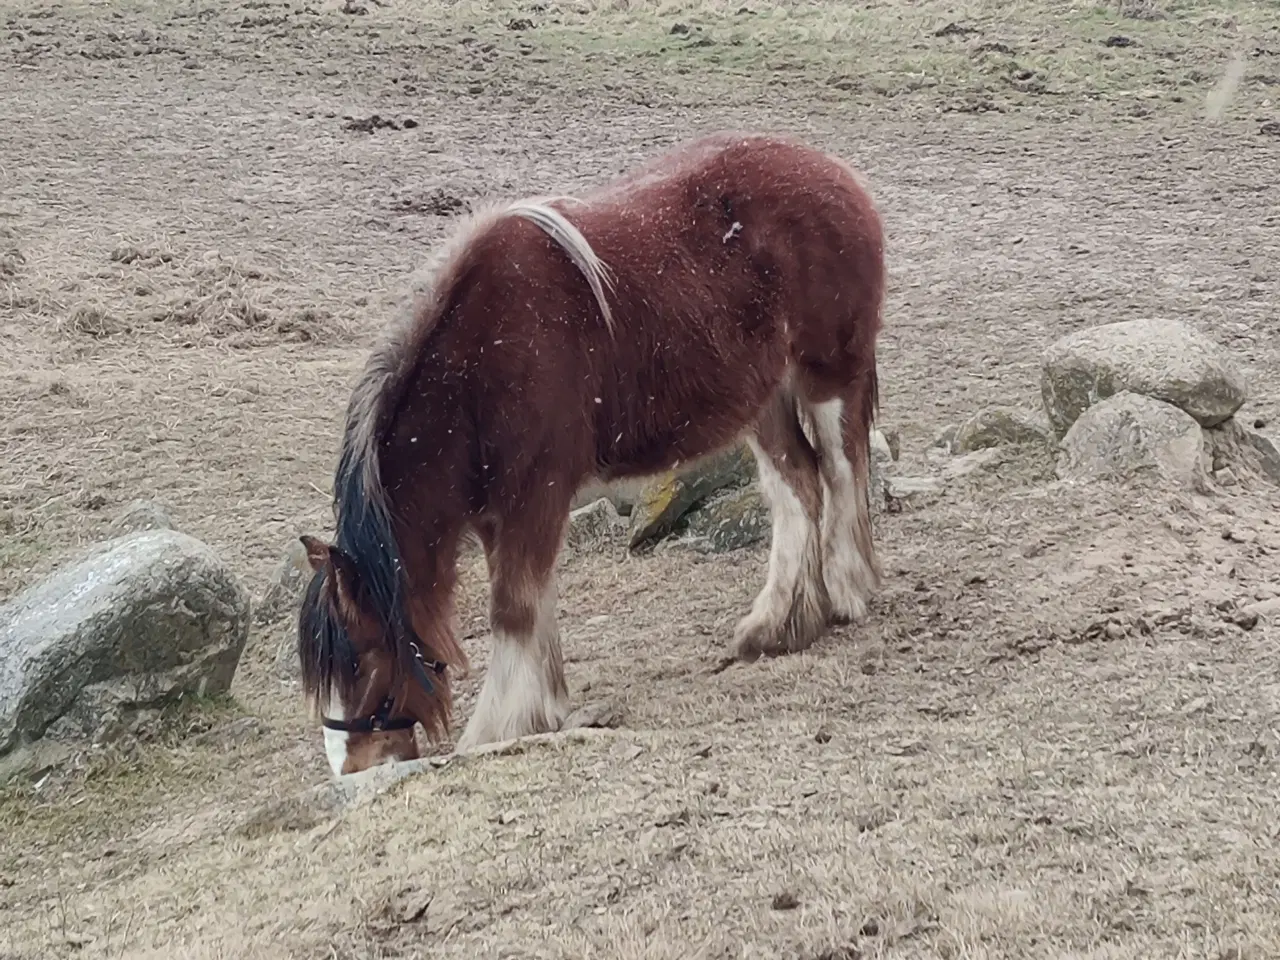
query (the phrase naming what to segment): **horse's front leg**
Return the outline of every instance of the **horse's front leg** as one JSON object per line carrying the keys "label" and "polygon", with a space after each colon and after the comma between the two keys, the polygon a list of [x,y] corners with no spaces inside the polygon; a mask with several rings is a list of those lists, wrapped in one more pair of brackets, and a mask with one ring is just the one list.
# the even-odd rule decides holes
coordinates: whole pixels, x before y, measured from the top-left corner
{"label": "horse's front leg", "polygon": [[517,518],[505,518],[486,539],[491,588],[490,619],[493,655],[470,720],[456,748],[461,752],[483,744],[559,729],[568,711],[568,696],[558,629],[555,565],[567,520],[567,508],[524,509]]}

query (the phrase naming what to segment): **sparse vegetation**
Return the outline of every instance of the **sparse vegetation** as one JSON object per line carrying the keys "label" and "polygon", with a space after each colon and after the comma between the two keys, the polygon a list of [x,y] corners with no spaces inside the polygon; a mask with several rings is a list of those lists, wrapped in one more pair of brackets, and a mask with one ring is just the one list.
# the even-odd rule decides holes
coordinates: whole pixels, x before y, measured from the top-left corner
{"label": "sparse vegetation", "polygon": [[[218,547],[259,595],[288,540],[331,523],[327,494],[348,391],[372,332],[403,307],[401,292],[459,213],[484,196],[578,191],[681,136],[715,126],[788,129],[842,153],[867,173],[886,217],[892,281],[880,354],[883,422],[899,429],[904,471],[935,472],[933,436],[987,405],[1037,405],[1041,351],[1073,329],[1132,316],[1176,317],[1217,339],[1246,370],[1251,397],[1239,420],[1272,433],[1280,420],[1273,192],[1280,46],[1280,9],[1232,0],[1101,0],[1089,3],[536,0],[328,4],[248,0],[205,10],[169,0],[31,7],[6,0],[0,76],[17,135],[1,141],[0,254],[0,596],[10,596],[107,531],[120,506],[158,495],[180,526]],[[877,520],[888,582],[869,619],[798,657],[716,672],[729,628],[761,577],[763,550],[705,557],[672,549],[641,557],[578,550],[560,573],[561,621],[574,699],[615,700],[626,728],[588,743],[445,767],[335,821],[243,838],[234,830],[255,808],[326,778],[319,734],[274,658],[294,627],[287,616],[254,630],[229,704],[204,704],[156,726],[0,791],[0,956],[33,958],[492,956],[889,958],[1066,956],[1239,958],[1280,953],[1280,840],[1260,799],[1275,793],[1276,622],[1251,607],[1280,595],[1280,498],[1258,485],[1210,497],[1137,486],[1054,487],[1048,446],[1014,450]],[[487,659],[482,559],[467,558],[458,620],[477,671],[457,684],[464,717]],[[1244,68],[1213,123],[1203,110],[1234,56]],[[376,113],[395,125],[343,126]]]}

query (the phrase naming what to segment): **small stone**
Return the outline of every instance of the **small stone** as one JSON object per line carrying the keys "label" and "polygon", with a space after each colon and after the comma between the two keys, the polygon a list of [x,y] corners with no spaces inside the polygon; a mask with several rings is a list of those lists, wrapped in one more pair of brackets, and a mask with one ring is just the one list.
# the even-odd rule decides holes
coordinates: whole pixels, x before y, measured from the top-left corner
{"label": "small stone", "polygon": [[1251,631],[1256,627],[1261,617],[1257,611],[1247,610],[1236,614],[1233,622],[1244,631]]}
{"label": "small stone", "polygon": [[304,592],[313,575],[304,545],[295,537],[287,546],[262,597],[254,607],[253,619],[256,624],[263,625],[281,620],[297,612]]}
{"label": "small stone", "polygon": [[619,480],[610,483],[594,480],[584,485],[577,493],[571,503],[571,510],[576,510],[592,504],[602,497],[610,501],[619,515],[623,517],[630,517],[636,500],[641,494],[644,485],[643,481],[632,478]]}
{"label": "small stone", "polygon": [[139,532],[154,530],[173,530],[174,526],[167,512],[156,502],[149,500],[134,500],[128,504],[110,526],[109,533],[112,538]]}
{"label": "small stone", "polygon": [[1216,479],[1218,471],[1226,469],[1237,481],[1243,476],[1259,474],[1273,483],[1280,484],[1280,448],[1272,439],[1247,428],[1233,417],[1205,433],[1212,451]]}
{"label": "small stone", "polygon": [[1238,484],[1238,480],[1234,472],[1230,467],[1224,467],[1214,472],[1214,479],[1223,487],[1233,487]]}
{"label": "small stone", "polygon": [[909,477],[894,477],[886,479],[886,489],[888,496],[898,499],[904,499],[924,494],[937,494],[943,490],[943,484],[940,480],[933,478]]}
{"label": "small stone", "polygon": [[570,513],[567,541],[570,546],[580,548],[600,546],[621,538],[626,533],[627,523],[619,515],[613,503],[608,499],[603,497]]}
{"label": "small stone", "polygon": [[870,432],[870,446],[872,457],[889,463],[897,459],[885,434],[879,430],[873,428]]}
{"label": "small stone", "polygon": [[774,895],[771,901],[771,909],[778,911],[787,911],[799,908],[800,902],[796,895],[789,891],[782,891]]}
{"label": "small stone", "polygon": [[1004,460],[1005,456],[999,448],[991,447],[977,450],[957,458],[943,466],[942,472],[944,479],[957,479],[997,465]]}
{"label": "small stone", "polygon": [[1050,438],[1050,427],[1033,413],[1012,407],[991,406],[980,411],[958,426],[951,447],[953,452],[963,454],[1007,444],[1046,443]]}
{"label": "small stone", "polygon": [[561,726],[562,730],[593,728],[615,728],[621,723],[621,713],[616,704],[610,701],[596,701],[580,706],[567,717]]}

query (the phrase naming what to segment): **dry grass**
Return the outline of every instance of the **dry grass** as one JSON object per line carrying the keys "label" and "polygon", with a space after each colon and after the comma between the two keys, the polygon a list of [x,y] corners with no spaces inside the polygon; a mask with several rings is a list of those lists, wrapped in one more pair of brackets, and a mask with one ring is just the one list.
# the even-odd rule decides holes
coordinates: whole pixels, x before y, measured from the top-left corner
{"label": "dry grass", "polygon": [[[924,452],[935,432],[984,403],[1035,403],[1041,349],[1061,333],[1138,313],[1182,317],[1227,345],[1254,384],[1248,418],[1280,423],[1280,369],[1274,337],[1273,143],[1257,132],[1277,67],[1272,8],[1234,3],[1071,4],[561,3],[369,4],[366,15],[255,0],[211,10],[130,0],[35,9],[9,2],[11,56],[0,67],[18,137],[0,149],[14,267],[0,282],[0,597],[104,534],[116,510],[137,496],[158,498],[180,527],[214,544],[259,594],[288,539],[329,525],[328,487],[343,407],[368,341],[462,204],[484,197],[580,188],[688,133],[717,125],[786,128],[842,152],[868,173],[887,217],[893,280],[880,352],[885,420],[901,429],[904,472],[937,473]],[[7,957],[750,957],[807,960],[936,957],[1241,958],[1279,953],[1280,843],[1266,805],[1278,775],[1276,623],[1240,627],[1239,607],[1280,591],[1277,491],[1249,481],[1217,498],[1051,485],[1052,452],[1023,448],[878,524],[888,581],[866,626],[837,632],[805,656],[713,673],[733,624],[764,575],[765,550],[725,557],[578,551],[562,564],[561,616],[573,698],[617,701],[626,729],[595,742],[454,766],[413,781],[339,821],[245,839],[233,830],[251,811],[327,776],[316,732],[274,660],[291,624],[254,629],[234,694],[255,725],[242,737],[236,709],[199,710],[169,738],[99,750],[48,778],[0,793],[0,955]],[[485,592],[478,561],[465,573],[459,619],[477,673],[458,684],[465,718],[485,668]],[[1246,67],[1211,131],[1198,112],[1239,49]],[[350,131],[346,115],[416,118],[415,128]]]}
{"label": "dry grass", "polygon": [[248,347],[279,342],[334,344],[350,339],[352,324],[321,305],[298,306],[278,275],[264,268],[213,252],[190,263],[177,262],[171,252],[127,244],[112,249],[109,260],[117,266],[99,272],[95,278],[98,301],[76,304],[57,324],[62,334],[100,339],[131,334],[162,338],[186,345],[207,341],[225,342],[234,347]]}
{"label": "dry grass", "polygon": [[[268,738],[223,747],[172,745],[104,763],[99,778],[67,780],[63,794],[37,803],[13,796],[1,811],[24,837],[2,869],[28,875],[46,849],[73,833],[92,856],[45,872],[48,889],[14,894],[16,957],[75,944],[78,956],[148,956],[182,942],[198,956],[410,956],[495,956],[516,948],[555,956],[704,957],[1022,957],[1033,943],[1055,955],[1215,957],[1280,945],[1280,925],[1269,905],[1280,891],[1280,848],[1259,797],[1274,773],[1275,628],[1265,623],[1243,632],[1214,597],[1237,589],[1223,567],[1210,571],[1190,557],[1221,545],[1210,505],[1146,489],[1143,515],[1130,515],[1131,489],[1055,490],[1055,547],[1026,551],[1047,529],[1033,514],[1044,489],[1023,486],[1041,467],[1014,455],[1003,474],[956,487],[937,503],[880,525],[896,572],[865,631],[838,634],[809,655],[712,674],[727,616],[746,605],[764,556],[704,558],[674,551],[637,561],[583,553],[563,569],[564,625],[576,698],[613,698],[629,726],[610,737],[464,763],[412,780],[338,821],[239,840],[227,828],[289,782],[252,776],[279,751]],[[1280,550],[1280,529],[1237,497],[1229,521],[1257,531],[1253,546]],[[464,627],[484,609],[477,570],[469,570],[463,593]],[[963,553],[938,551],[932,531],[970,528]],[[46,906],[73,877],[92,884],[93,894]],[[976,491],[999,492],[981,518],[967,504]],[[1196,595],[1179,601],[1195,570]],[[1010,577],[1008,553],[1024,557]]]}

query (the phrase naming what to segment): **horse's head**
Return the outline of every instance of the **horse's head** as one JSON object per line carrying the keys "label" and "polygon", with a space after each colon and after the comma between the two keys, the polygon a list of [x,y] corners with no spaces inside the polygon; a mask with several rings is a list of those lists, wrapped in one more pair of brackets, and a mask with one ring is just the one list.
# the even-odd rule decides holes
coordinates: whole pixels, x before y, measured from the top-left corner
{"label": "horse's head", "polygon": [[353,559],[338,548],[307,535],[301,539],[314,573],[303,598],[299,618],[298,648],[304,694],[322,718],[327,759],[335,775],[355,773],[385,762],[416,759],[420,756],[413,729],[418,722],[429,728],[438,713],[433,692],[445,665],[425,659],[413,636],[400,636],[373,607]]}

